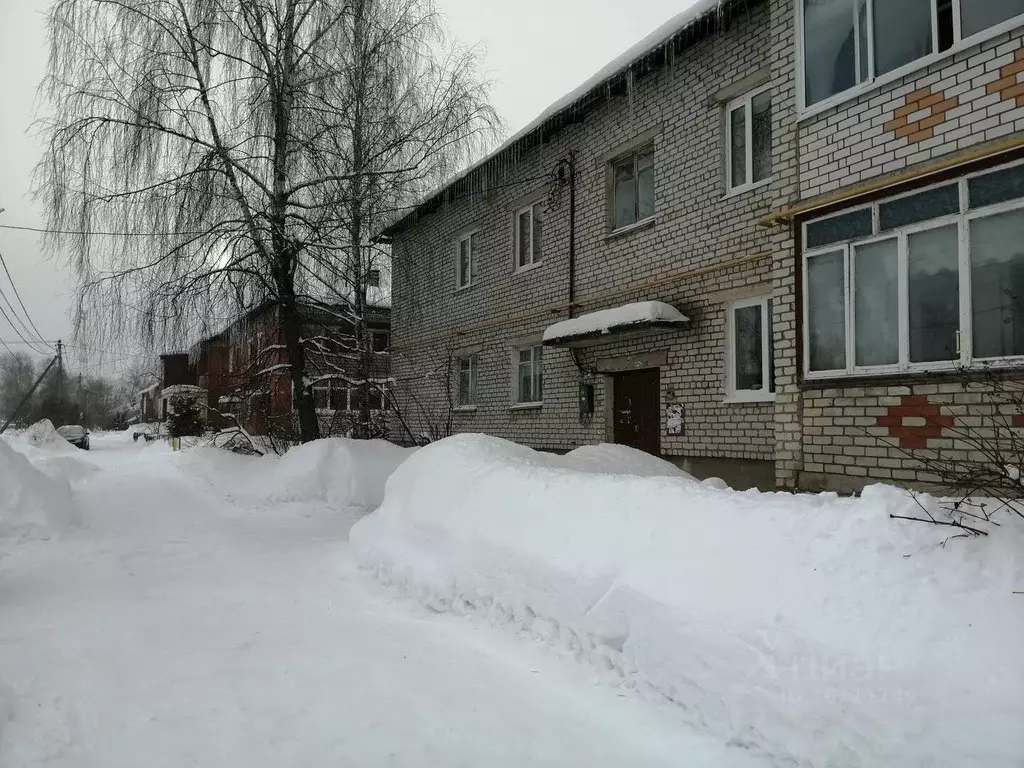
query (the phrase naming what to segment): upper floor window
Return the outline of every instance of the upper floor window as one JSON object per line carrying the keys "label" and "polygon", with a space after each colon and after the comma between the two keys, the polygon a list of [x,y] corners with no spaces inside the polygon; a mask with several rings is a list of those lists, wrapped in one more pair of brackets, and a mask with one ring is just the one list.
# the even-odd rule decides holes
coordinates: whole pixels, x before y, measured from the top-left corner
{"label": "upper floor window", "polygon": [[618,229],[654,217],[654,148],[648,147],[632,153],[617,160],[612,164],[613,184],[613,229]]}
{"label": "upper floor window", "polygon": [[537,202],[518,211],[516,215],[515,234],[516,269],[522,269],[540,263],[542,256],[543,202]]}
{"label": "upper floor window", "polygon": [[471,285],[473,276],[475,255],[477,244],[477,232],[472,232],[462,236],[457,240],[456,257],[456,268],[457,288],[464,288]]}
{"label": "upper floor window", "polygon": [[367,286],[376,288],[380,286],[380,275],[381,277],[380,269],[374,268],[367,271]]}
{"label": "upper floor window", "polygon": [[803,72],[804,103],[809,106],[925,58],[949,50],[960,43],[1017,17],[1024,23],[1024,0],[796,0],[802,10]]}
{"label": "upper floor window", "polygon": [[817,376],[943,368],[1024,359],[1024,246],[1018,233],[1024,231],[1024,165],[1015,165],[884,201],[856,211],[805,225],[805,242],[814,243],[804,254],[806,371]]}
{"label": "upper floor window", "polygon": [[478,359],[476,354],[457,359],[458,377],[457,406],[463,408],[475,407],[477,403],[477,373]]}
{"label": "upper floor window", "polygon": [[543,348],[540,344],[516,349],[517,368],[516,373],[516,402],[520,404],[541,403],[543,393],[542,388]]}
{"label": "upper floor window", "polygon": [[740,191],[767,180],[771,176],[772,122],[772,110],[771,93],[768,85],[733,101],[727,107],[726,121],[727,151],[727,190],[731,192]]}

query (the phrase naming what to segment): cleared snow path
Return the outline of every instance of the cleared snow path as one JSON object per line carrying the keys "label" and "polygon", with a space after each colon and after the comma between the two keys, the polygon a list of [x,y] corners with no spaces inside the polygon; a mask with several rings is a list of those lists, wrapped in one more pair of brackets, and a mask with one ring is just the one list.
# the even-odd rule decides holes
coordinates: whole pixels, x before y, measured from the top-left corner
{"label": "cleared snow path", "polygon": [[100,468],[72,478],[84,526],[50,541],[28,541],[0,555],[0,766],[148,766],[574,766],[707,766],[737,768],[764,764],[746,752],[686,728],[673,710],[594,683],[583,669],[566,664],[545,649],[452,616],[440,616],[396,600],[359,574],[348,553],[347,532],[358,513],[293,503],[255,510],[235,496],[228,480],[214,479],[159,446],[141,447],[119,436],[95,437],[93,452],[73,459]]}

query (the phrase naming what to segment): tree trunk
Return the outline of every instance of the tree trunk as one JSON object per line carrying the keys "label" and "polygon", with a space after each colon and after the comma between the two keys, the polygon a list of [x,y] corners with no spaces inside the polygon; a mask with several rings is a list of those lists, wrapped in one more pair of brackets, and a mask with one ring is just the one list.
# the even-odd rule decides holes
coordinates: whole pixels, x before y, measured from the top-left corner
{"label": "tree trunk", "polygon": [[305,357],[302,342],[302,320],[293,295],[290,299],[283,301],[280,306],[281,325],[289,364],[289,371],[292,384],[293,398],[293,407],[298,416],[300,441],[304,443],[319,439],[320,435],[314,399],[312,393],[305,380]]}
{"label": "tree trunk", "polygon": [[349,227],[350,241],[350,258],[352,262],[354,327],[360,383],[358,387],[361,393],[356,438],[370,438],[370,383],[371,363],[365,319],[366,302],[365,297],[367,272],[362,261],[362,248],[364,180],[361,174],[365,171],[363,140],[363,109],[366,87],[365,16],[365,5],[363,0],[356,0],[354,14],[353,44],[357,65],[353,78],[355,94],[352,128],[352,191],[351,222]]}

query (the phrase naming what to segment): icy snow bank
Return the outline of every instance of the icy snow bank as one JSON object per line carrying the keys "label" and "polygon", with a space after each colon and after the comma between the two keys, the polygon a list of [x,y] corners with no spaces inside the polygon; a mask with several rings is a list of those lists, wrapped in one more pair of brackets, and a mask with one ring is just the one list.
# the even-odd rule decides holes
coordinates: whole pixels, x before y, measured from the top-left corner
{"label": "icy snow bank", "polygon": [[633,686],[655,690],[678,703],[693,723],[772,756],[780,764],[808,766],[1018,766],[1024,753],[1018,725],[1024,710],[1024,657],[1019,651],[1024,604],[1012,591],[1024,589],[1024,533],[1008,523],[995,536],[940,545],[949,533],[933,526],[890,520],[889,513],[911,514],[916,503],[899,489],[873,485],[858,499],[718,490],[684,478],[586,474],[568,468],[564,457],[553,457],[493,438],[460,435],[422,449],[394,472],[382,507],[351,529],[353,549],[362,565],[437,610],[481,613],[535,634]]}
{"label": "icy snow bank", "polygon": [[359,507],[370,510],[381,504],[388,476],[414,451],[382,440],[355,440],[344,438],[329,438],[294,447],[282,456],[243,456],[215,448],[201,447],[176,454],[179,464],[229,492],[231,496],[266,505],[291,502],[322,502],[333,507]]}
{"label": "icy snow bank", "polygon": [[48,538],[60,529],[75,525],[77,518],[69,484],[66,480],[50,477],[35,467],[28,459],[5,442],[0,440],[0,539]]}

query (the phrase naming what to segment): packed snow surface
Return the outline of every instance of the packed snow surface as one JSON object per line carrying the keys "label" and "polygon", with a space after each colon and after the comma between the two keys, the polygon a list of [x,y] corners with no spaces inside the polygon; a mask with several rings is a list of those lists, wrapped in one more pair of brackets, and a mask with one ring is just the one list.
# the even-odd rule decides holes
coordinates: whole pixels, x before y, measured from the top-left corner
{"label": "packed snow surface", "polygon": [[383,499],[385,484],[392,471],[414,451],[382,440],[358,441],[346,438],[329,438],[294,447],[282,456],[249,457],[232,454],[217,448],[203,447],[184,452],[180,460],[196,474],[221,483],[227,479],[230,496],[264,506],[289,502],[319,502],[338,508],[354,507],[369,510],[379,505]]}
{"label": "packed snow surface", "polygon": [[[346,538],[364,503],[379,495],[382,478],[407,452],[374,444],[314,443],[281,459],[245,457],[206,448],[173,452],[165,442],[137,443],[123,434],[95,436],[88,458],[99,470],[71,486],[86,525],[46,542],[25,541],[0,560],[0,766],[63,768],[263,768],[344,766],[354,768],[519,768],[526,766],[754,768],[768,763],[687,724],[674,706],[596,684],[591,669],[564,663],[543,646],[398,598],[358,571]],[[0,459],[10,462],[19,481],[48,481],[0,441]],[[354,488],[346,457],[355,457],[371,474],[366,487]],[[35,456],[20,437],[11,444]],[[5,491],[11,474],[0,474]]]}
{"label": "packed snow surface", "polygon": [[660,301],[645,301],[585,314],[579,317],[561,321],[549,326],[542,335],[545,342],[601,334],[608,334],[611,330],[649,323],[664,323],[679,324],[688,322],[688,318],[672,306]]}
{"label": "packed snow surface", "polygon": [[551,644],[601,671],[616,684],[659,695],[677,704],[686,720],[781,766],[1007,768],[1024,764],[1024,655],[1020,651],[1024,618],[1024,548],[1024,531],[1009,514],[990,537],[948,539],[951,529],[889,518],[890,513],[920,516],[921,510],[905,490],[872,485],[858,498],[728,491],[700,484],[685,477],[582,474],[567,461],[494,438],[458,435],[422,449],[401,465],[390,478],[382,507],[355,525],[349,535],[358,561],[385,582],[397,586],[434,611],[483,616]]}

